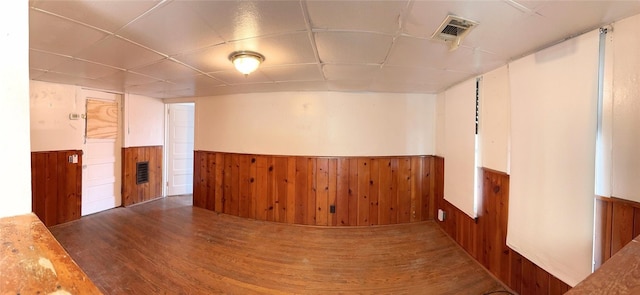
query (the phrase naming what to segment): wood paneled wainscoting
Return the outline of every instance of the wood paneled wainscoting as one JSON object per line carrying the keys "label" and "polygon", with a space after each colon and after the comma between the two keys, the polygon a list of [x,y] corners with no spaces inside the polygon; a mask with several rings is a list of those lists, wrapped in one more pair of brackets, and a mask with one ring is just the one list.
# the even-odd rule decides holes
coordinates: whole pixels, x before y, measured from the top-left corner
{"label": "wood paneled wainscoting", "polygon": [[[144,146],[142,147],[130,147],[122,149],[122,201],[123,206],[127,206],[151,200],[162,197],[162,170],[163,146]],[[148,162],[148,180],[140,182],[137,178],[137,163]]]}
{"label": "wood paneled wainscoting", "polygon": [[[54,151],[32,152],[31,157],[32,204],[32,210],[47,227],[81,218],[82,182],[82,150],[65,150],[63,151]],[[73,158],[74,154],[77,158],[77,162],[75,164]]]}
{"label": "wood paneled wainscoting", "polygon": [[433,216],[432,178],[433,156],[355,157],[320,157],[257,155],[202,151],[194,151],[194,206],[236,216],[293,224],[332,226],[357,226],[394,224],[431,220]]}
{"label": "wood paneled wainscoting", "polygon": [[617,198],[599,197],[596,200],[596,231],[595,264],[596,268],[605,262],[635,238],[640,235],[640,203]]}
{"label": "wood paneled wainscoting", "polygon": [[485,168],[479,170],[482,181],[482,190],[477,219],[473,219],[444,199],[443,189],[444,185],[444,158],[434,156],[434,191],[435,203],[433,215],[440,208],[446,212],[446,217],[444,221],[438,223],[456,242],[481,264],[505,284],[515,291],[522,295],[533,294],[562,294],[569,290],[570,286],[550,274],[506,245],[509,193],[509,174]]}

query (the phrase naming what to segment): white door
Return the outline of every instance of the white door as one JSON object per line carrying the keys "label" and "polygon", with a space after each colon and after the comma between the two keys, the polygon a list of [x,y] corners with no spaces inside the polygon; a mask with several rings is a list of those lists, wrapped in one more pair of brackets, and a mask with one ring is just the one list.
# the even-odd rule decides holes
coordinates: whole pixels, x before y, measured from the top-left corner
{"label": "white door", "polygon": [[193,190],[193,163],[194,141],[194,110],[195,108],[192,102],[187,104],[168,104],[167,137],[167,196],[175,195],[192,194]]}
{"label": "white door", "polygon": [[[115,103],[116,108],[115,113],[111,117],[116,116],[117,125],[115,138],[98,138],[90,136],[85,137],[85,142],[83,153],[82,194],[82,206],[81,211],[83,216],[120,206],[121,204],[121,194],[120,190],[121,180],[120,162],[121,148],[121,134],[120,130],[121,122],[120,107],[121,95],[87,90],[81,90],[87,102],[87,106],[89,109],[89,101],[96,102],[103,102],[107,105]],[[90,128],[88,125],[86,135],[90,134]],[[87,114],[87,124],[89,123],[89,118],[90,114]],[[112,136],[102,136],[105,137],[114,137]],[[115,111],[111,109],[112,114]]]}

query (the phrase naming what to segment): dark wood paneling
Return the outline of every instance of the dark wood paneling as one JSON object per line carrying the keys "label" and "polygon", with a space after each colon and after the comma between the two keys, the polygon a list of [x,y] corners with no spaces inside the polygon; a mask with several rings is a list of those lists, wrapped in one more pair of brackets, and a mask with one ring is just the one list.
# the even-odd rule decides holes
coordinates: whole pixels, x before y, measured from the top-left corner
{"label": "dark wood paneling", "polygon": [[[434,187],[430,174],[432,164],[432,156],[365,157],[316,157],[252,155],[196,151],[194,157],[194,206],[238,216],[285,223],[329,226],[382,225],[423,221],[432,219],[433,195],[429,190]],[[330,212],[331,206],[335,206],[335,213]]]}
{"label": "dark wood paneling", "polygon": [[478,217],[473,219],[444,199],[443,193],[444,177],[444,159],[440,157],[434,157],[433,167],[435,176],[432,181],[435,207],[431,211],[436,217],[438,208],[442,209],[447,213],[444,222],[437,222],[447,234],[489,271],[504,283],[519,294],[562,294],[569,289],[569,285],[563,282],[507,246],[506,239],[508,217],[509,185],[509,174],[484,168],[479,171],[482,182],[482,192],[478,210]]}
{"label": "dark wood paneling", "polygon": [[598,197],[596,200],[596,218],[595,222],[596,226],[595,239],[596,239],[594,252],[596,269],[610,258],[626,245],[634,238],[640,234],[640,203],[611,197]]}
{"label": "dark wood paneling", "polygon": [[370,205],[369,210],[369,225],[376,225],[380,224],[379,217],[379,189],[380,191],[379,182],[379,171],[380,159],[373,158],[370,162],[370,174],[369,197],[369,201]]}
{"label": "dark wood paneling", "polygon": [[323,158],[325,159],[318,159],[316,169],[316,202],[315,206],[316,210],[316,225],[328,225],[329,215],[328,216],[329,206],[328,202],[329,198],[329,159]]}
{"label": "dark wood paneling", "polygon": [[634,214],[634,207],[633,207],[621,202],[614,202],[613,207],[612,228],[614,229],[611,242],[611,251],[612,255],[620,250],[625,245],[630,242],[633,238]]}
{"label": "dark wood paneling", "polygon": [[357,225],[369,225],[369,218],[370,208],[369,200],[370,184],[371,180],[370,175],[370,159],[361,158],[357,160],[358,170],[358,202],[357,206],[359,207],[357,214],[358,214]]}
{"label": "dark wood paneling", "polygon": [[[79,219],[81,215],[82,185],[82,151],[78,150],[31,152],[31,159],[32,191],[32,210],[43,222],[46,226],[50,226],[74,220]],[[69,163],[69,156],[78,155],[78,163]]]}
{"label": "dark wood paneling", "polygon": [[[121,187],[123,206],[127,206],[151,200],[162,197],[162,172],[163,146],[145,146],[143,147],[130,147],[122,149],[122,189]],[[136,162],[149,161],[149,182],[141,184],[136,184]],[[194,158],[194,171],[196,168],[200,171],[206,171],[206,158]],[[202,179],[195,180],[200,183]]]}
{"label": "dark wood paneling", "polygon": [[350,172],[349,163],[350,163],[349,159],[343,158],[337,160],[337,170],[336,193],[337,191],[336,200],[336,207],[337,225],[344,226],[349,225],[349,199],[350,195],[349,180],[349,170]]}

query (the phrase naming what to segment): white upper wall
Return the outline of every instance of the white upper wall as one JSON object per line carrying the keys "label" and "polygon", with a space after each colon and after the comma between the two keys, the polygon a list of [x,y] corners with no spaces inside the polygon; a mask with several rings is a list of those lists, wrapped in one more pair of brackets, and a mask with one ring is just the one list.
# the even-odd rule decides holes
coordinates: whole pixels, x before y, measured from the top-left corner
{"label": "white upper wall", "polygon": [[[30,125],[31,151],[80,150],[84,148],[85,122],[83,118],[71,120],[69,114],[85,114],[86,98],[105,99],[113,100],[122,95],[101,91],[84,89],[78,86],[37,81],[30,81]],[[164,104],[162,100],[143,96],[126,94],[124,102],[124,127],[118,132],[123,132],[124,147],[163,145],[164,137]]]}
{"label": "white upper wall", "polygon": [[164,102],[160,99],[137,95],[130,94],[126,94],[124,100],[124,126],[124,147],[149,146],[158,146],[163,145],[164,139],[164,113],[165,107]]}
{"label": "white upper wall", "polygon": [[28,9],[27,1],[1,1],[0,6],[0,42],[3,54],[0,70],[0,135],[3,141],[0,145],[0,153],[5,157],[0,168],[0,186],[2,190],[0,197],[0,217],[19,215],[31,212],[31,164],[29,150],[29,82],[28,39],[29,35],[28,22]]}
{"label": "white upper wall", "polygon": [[281,92],[279,93],[261,93],[195,98],[196,106],[195,149],[199,150],[246,153],[288,155],[347,156],[420,155],[432,155],[435,151],[435,120],[436,96],[427,94],[355,93],[327,92]]}
{"label": "white upper wall", "polygon": [[59,84],[36,81],[30,81],[30,103],[31,151],[74,150],[81,150],[83,146],[84,138],[85,123],[83,119],[70,120],[69,114],[81,114],[85,113],[85,101],[80,92],[80,87],[71,85]]}

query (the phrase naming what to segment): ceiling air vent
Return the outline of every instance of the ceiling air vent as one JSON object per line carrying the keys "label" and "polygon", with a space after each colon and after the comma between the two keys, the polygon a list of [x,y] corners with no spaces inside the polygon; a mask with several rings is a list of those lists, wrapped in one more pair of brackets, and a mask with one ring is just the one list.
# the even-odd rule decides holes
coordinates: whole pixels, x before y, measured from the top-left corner
{"label": "ceiling air vent", "polygon": [[452,15],[448,15],[439,27],[434,33],[431,37],[431,39],[439,41],[444,41],[449,45],[450,51],[456,50],[462,42],[464,38],[478,23],[473,21],[456,16]]}

